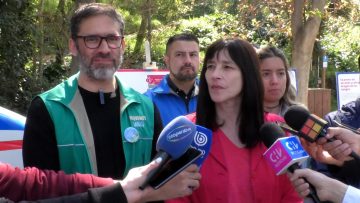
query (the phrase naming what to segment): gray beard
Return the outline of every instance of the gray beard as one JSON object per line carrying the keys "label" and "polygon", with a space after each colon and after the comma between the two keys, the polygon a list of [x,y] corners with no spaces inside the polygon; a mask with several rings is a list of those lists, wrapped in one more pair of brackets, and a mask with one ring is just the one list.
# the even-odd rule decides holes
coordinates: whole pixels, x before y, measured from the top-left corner
{"label": "gray beard", "polygon": [[79,64],[80,72],[84,73],[90,78],[96,80],[103,81],[112,79],[115,73],[120,67],[123,61],[123,57],[121,54],[120,58],[120,62],[118,66],[119,67],[112,66],[114,67],[100,67],[94,68],[90,66],[92,65],[87,66],[81,56],[79,59]]}

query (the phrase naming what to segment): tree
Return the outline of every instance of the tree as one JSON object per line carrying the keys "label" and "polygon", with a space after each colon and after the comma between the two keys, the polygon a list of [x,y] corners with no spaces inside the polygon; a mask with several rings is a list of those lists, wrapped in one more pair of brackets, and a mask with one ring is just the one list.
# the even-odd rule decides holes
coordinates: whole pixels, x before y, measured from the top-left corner
{"label": "tree", "polygon": [[33,11],[34,7],[33,3],[30,1],[23,1],[1,0],[0,3],[0,85],[0,105],[5,107],[22,113],[25,111],[26,107],[23,102],[29,100],[29,96],[31,97],[27,91],[26,83],[28,82],[26,65],[31,58],[33,53],[33,49],[34,39],[32,34],[34,29]]}
{"label": "tree", "polygon": [[[152,32],[151,25],[151,15],[153,12],[154,8],[155,8],[153,3],[152,0],[144,0],[143,4],[141,7],[141,15],[142,17],[141,22],[138,33],[137,34],[135,47],[133,52],[133,56],[132,59],[136,61],[140,59],[139,55],[140,56],[142,56],[142,54],[140,54],[141,48],[144,43],[144,39],[148,40],[151,44],[151,30]],[[147,30],[147,34],[146,36],[146,32]]]}
{"label": "tree", "polygon": [[[315,41],[318,34],[321,21],[321,15],[324,11],[325,5],[325,0],[313,0],[309,2],[310,6],[306,4],[306,1],[298,0],[293,0],[293,13],[291,19],[292,43],[292,51],[291,66],[297,69],[297,73],[298,79],[298,99],[302,104],[307,104],[308,92],[309,77],[310,69],[312,61],[312,54],[314,46]],[[310,10],[306,11],[307,6]]]}

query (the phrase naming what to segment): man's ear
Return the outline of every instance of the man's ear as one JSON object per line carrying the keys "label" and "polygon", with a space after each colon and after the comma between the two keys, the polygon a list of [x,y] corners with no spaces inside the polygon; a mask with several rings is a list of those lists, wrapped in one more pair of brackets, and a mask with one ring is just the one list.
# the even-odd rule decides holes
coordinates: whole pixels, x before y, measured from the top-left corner
{"label": "man's ear", "polygon": [[126,44],[125,39],[122,39],[121,44],[121,50],[122,54],[124,54],[126,46]]}
{"label": "man's ear", "polygon": [[164,63],[168,69],[169,66],[169,57],[166,53],[163,58]]}
{"label": "man's ear", "polygon": [[77,46],[75,40],[74,40],[71,38],[70,37],[69,44],[69,50],[72,56],[76,56],[78,55],[78,51]]}

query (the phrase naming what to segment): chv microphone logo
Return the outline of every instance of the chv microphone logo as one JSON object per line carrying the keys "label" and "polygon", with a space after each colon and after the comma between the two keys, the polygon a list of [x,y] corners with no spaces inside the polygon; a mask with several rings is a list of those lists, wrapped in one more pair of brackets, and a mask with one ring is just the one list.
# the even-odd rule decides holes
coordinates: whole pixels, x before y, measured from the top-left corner
{"label": "chv microphone logo", "polygon": [[290,150],[293,150],[294,151],[299,149],[299,144],[297,142],[291,141],[287,141],[289,142],[285,142],[285,146]]}
{"label": "chv microphone logo", "polygon": [[[285,158],[286,152],[287,151],[288,152],[292,155],[295,155],[299,153],[297,152],[303,153],[303,151],[298,151],[304,149],[300,148],[300,144],[292,139],[290,137],[290,139],[288,142],[285,138],[284,141],[283,141],[286,148],[276,147],[270,154],[270,160],[275,163],[278,162],[280,162],[287,158],[286,156]],[[283,150],[287,150],[285,151]]]}
{"label": "chv microphone logo", "polygon": [[281,160],[283,156],[282,154],[283,154],[281,149],[274,149],[270,154],[269,156],[271,161],[271,162],[275,163]]}
{"label": "chv microphone logo", "polygon": [[306,152],[302,147],[297,138],[293,136],[289,136],[291,137],[284,137],[277,140],[264,154],[265,158],[275,171],[277,175],[284,173],[290,165],[294,164],[295,162],[300,163],[304,161],[308,158],[308,154]]}

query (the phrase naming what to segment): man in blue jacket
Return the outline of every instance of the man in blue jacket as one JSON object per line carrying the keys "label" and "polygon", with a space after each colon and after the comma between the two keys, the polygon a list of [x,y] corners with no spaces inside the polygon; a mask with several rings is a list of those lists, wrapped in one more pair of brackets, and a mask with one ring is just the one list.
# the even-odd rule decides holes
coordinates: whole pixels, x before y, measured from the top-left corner
{"label": "man in blue jacket", "polygon": [[[339,180],[356,188],[360,189],[360,175],[356,169],[359,167],[359,163],[355,160],[345,161],[341,167],[330,164],[326,164],[317,162],[312,159],[311,165],[313,169],[321,172],[331,177]],[[337,126],[336,121],[339,123],[344,124],[355,129],[360,129],[360,97],[356,100],[348,103],[342,106],[340,110],[334,111],[329,113],[325,115],[325,119],[329,124],[329,126]]]}
{"label": "man in blue jacket", "polygon": [[184,115],[195,112],[196,108],[199,81],[198,81],[197,76],[199,69],[200,62],[199,53],[199,41],[195,35],[187,33],[182,33],[170,37],[166,45],[166,53],[164,57],[164,61],[171,74],[166,75],[159,84],[145,93],[156,105],[159,109],[163,125],[165,125],[177,116]]}

